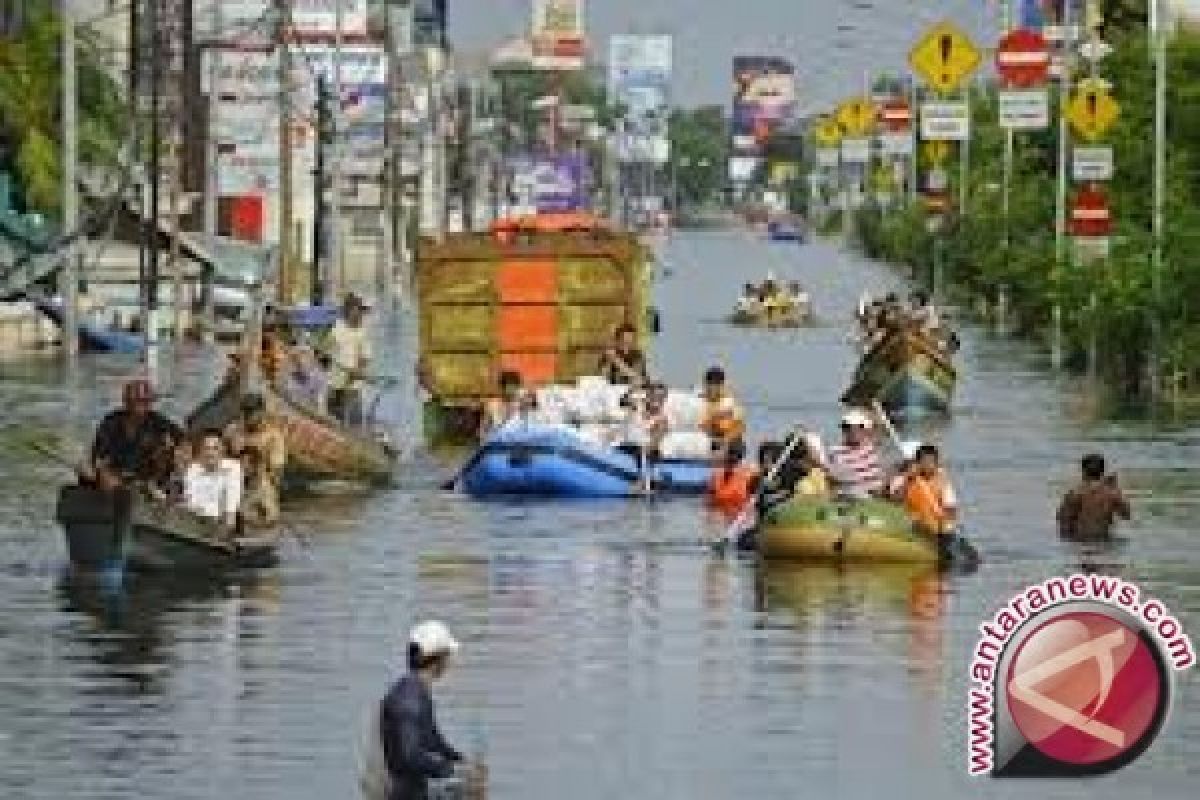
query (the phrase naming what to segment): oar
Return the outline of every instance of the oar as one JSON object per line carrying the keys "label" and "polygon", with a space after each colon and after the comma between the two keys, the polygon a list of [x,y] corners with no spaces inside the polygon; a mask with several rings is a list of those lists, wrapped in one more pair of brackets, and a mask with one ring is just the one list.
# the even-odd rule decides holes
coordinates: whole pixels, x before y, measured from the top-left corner
{"label": "oar", "polygon": [[790,458],[795,449],[803,439],[803,435],[798,427],[793,433],[791,439],[782,453],[769,470],[761,482],[757,490],[726,529],[722,536],[713,542],[712,546],[719,551],[723,551],[725,545],[736,538],[752,513],[766,490],[773,482]]}

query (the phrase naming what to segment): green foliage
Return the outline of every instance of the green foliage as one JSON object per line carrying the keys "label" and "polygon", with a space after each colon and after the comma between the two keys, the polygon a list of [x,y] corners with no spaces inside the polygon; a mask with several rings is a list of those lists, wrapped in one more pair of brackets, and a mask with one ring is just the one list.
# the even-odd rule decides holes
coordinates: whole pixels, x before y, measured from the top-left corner
{"label": "green foliage", "polygon": [[[1055,179],[1057,160],[1057,129],[1017,135],[1008,219],[1003,214],[1001,193],[1004,133],[998,126],[995,92],[975,95],[967,212],[943,228],[945,278],[971,291],[991,296],[1003,285],[1028,330],[1046,326],[1056,302],[1061,306],[1067,345],[1079,351],[1096,340],[1101,369],[1124,382],[1135,383],[1150,350],[1152,313],[1162,321],[1167,369],[1200,377],[1200,323],[1195,306],[1200,292],[1200,168],[1200,33],[1182,32],[1171,41],[1168,58],[1168,182],[1165,203],[1166,232],[1160,297],[1156,300],[1151,265],[1154,76],[1145,30],[1135,24],[1108,32],[1116,51],[1102,63],[1101,75],[1110,81],[1123,111],[1107,141],[1113,148],[1117,175],[1106,188],[1116,223],[1110,256],[1101,262],[1075,264],[1070,257],[1059,267],[1055,247]],[[872,255],[921,267],[929,263],[934,247],[921,209],[910,209],[884,219],[868,218],[859,227],[865,249]],[[1114,3],[1136,21],[1136,10]],[[957,170],[952,168],[952,190],[957,192]]]}
{"label": "green foliage", "polygon": [[[25,193],[25,205],[31,210],[57,212],[60,201],[61,166],[60,162],[61,30],[58,17],[47,0],[33,0],[27,7],[26,24],[17,37],[0,39],[0,139],[9,143],[9,152],[0,152],[0,169],[15,169]],[[126,123],[126,111],[118,88],[103,66],[101,45],[85,30],[79,29],[76,53],[80,160],[86,164],[113,164]]]}
{"label": "green foliage", "polygon": [[672,160],[675,165],[681,203],[692,207],[706,204],[724,184],[724,177],[727,166],[729,136],[723,108],[719,106],[705,106],[694,109],[674,111],[671,116],[669,130]]}

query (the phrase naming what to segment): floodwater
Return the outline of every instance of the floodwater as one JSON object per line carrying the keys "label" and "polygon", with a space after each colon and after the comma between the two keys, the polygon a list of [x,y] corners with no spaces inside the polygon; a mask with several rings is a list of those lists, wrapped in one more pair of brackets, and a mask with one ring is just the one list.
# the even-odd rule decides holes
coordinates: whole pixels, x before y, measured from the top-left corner
{"label": "floodwater", "polygon": [[[1194,428],[1102,419],[1080,386],[1052,376],[1031,347],[967,328],[956,414],[925,432],[948,450],[972,534],[987,560],[976,574],[943,577],[910,570],[757,567],[752,560],[714,557],[695,543],[717,524],[691,502],[478,504],[434,488],[452,466],[418,450],[398,491],[307,500],[292,510],[282,564],[276,570],[195,584],[141,580],[115,599],[61,581],[64,547],[52,519],[55,489],[67,472],[8,443],[0,454],[0,796],[7,798],[348,798],[356,795],[356,749],[367,710],[399,668],[406,627],[427,614],[442,617],[465,643],[458,664],[438,693],[443,729],[462,750],[487,755],[491,798],[666,798],[921,797],[1192,798],[1200,776],[1200,694],[1185,675],[1165,730],[1147,755],[1115,775],[1085,783],[974,782],[966,776],[963,740],[966,668],[980,622],[1024,585],[1091,565],[1136,581],[1165,602],[1197,637],[1200,632],[1200,576],[1193,516],[1200,501],[1200,440]],[[655,369],[675,384],[694,383],[710,361],[725,364],[749,406],[755,432],[777,430],[798,419],[833,433],[840,391],[853,364],[845,323],[861,288],[900,285],[897,275],[827,245],[766,244],[743,232],[681,234],[667,248],[657,298],[665,324],[652,356]],[[53,367],[0,365],[0,397],[9,440],[35,429],[82,438],[114,394],[128,363],[86,359],[78,386],[67,389]],[[1057,541],[1050,523],[1057,495],[1074,476],[1076,457],[1091,447],[1107,453],[1136,502],[1127,544],[1082,554]],[[718,321],[742,284],[768,271],[804,281],[823,320],[818,328],[776,333],[734,330]],[[410,382],[387,404],[400,437],[412,438],[417,399]],[[391,328],[396,374],[409,374],[412,322]],[[193,376],[168,398],[167,408],[183,412],[204,389]],[[203,375],[204,357],[190,354],[184,372]]]}

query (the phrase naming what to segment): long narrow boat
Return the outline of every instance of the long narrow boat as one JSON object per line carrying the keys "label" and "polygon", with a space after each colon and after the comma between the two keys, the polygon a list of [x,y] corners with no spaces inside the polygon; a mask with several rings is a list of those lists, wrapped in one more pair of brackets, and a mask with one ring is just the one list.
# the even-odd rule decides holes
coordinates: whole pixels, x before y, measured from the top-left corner
{"label": "long narrow boat", "polygon": [[[933,537],[915,531],[904,509],[896,504],[878,500],[847,502],[815,498],[796,497],[765,514],[758,535],[758,550],[765,559],[826,562],[862,562],[928,564],[943,563]],[[964,544],[959,555],[965,563],[978,558],[970,544]]]}
{"label": "long narrow boat", "polygon": [[73,565],[86,571],[131,570],[138,571],[174,570],[203,570],[236,567],[270,566],[276,562],[277,531],[266,530],[245,536],[232,537],[215,522],[195,515],[176,505],[155,499],[141,490],[109,492],[82,486],[65,486],[60,492],[55,517],[64,529],[70,559]]}
{"label": "long narrow boat", "polygon": [[[347,426],[329,416],[301,406],[265,384],[259,392],[265,400],[268,413],[280,422],[284,430],[288,450],[284,481],[287,487],[302,487],[317,482],[334,480],[379,485],[388,483],[393,479],[398,453],[392,446],[368,431]],[[197,432],[212,428],[222,430],[240,416],[241,401],[245,393],[237,379],[227,381],[188,417],[187,424],[190,431]]]}
{"label": "long narrow boat", "polygon": [[729,317],[730,324],[741,327],[755,327],[772,329],[779,328],[798,328],[810,321],[811,315],[811,306],[806,298],[790,307],[776,310],[768,310],[750,311],[735,309]]}
{"label": "long narrow boat", "polygon": [[842,397],[842,402],[853,405],[866,406],[876,401],[889,411],[897,414],[918,415],[925,412],[943,412],[949,410],[957,381],[957,369],[930,338],[912,330],[902,329],[893,332],[864,356],[857,369],[852,384]]}

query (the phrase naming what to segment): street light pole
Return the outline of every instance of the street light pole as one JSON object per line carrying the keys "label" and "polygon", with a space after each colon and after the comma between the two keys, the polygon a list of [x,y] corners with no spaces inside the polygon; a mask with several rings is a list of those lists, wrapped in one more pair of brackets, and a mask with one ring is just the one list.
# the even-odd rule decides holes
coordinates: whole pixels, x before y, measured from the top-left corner
{"label": "street light pole", "polygon": [[1071,86],[1071,47],[1072,41],[1071,28],[1073,21],[1071,15],[1071,2],[1063,4],[1063,56],[1060,80],[1057,182],[1056,202],[1054,284],[1055,299],[1052,311],[1052,328],[1051,358],[1054,369],[1061,369],[1064,360],[1063,347],[1063,315],[1061,301],[1058,296],[1062,283],[1064,270],[1066,266],[1066,213],[1068,138],[1069,133],[1065,111]]}
{"label": "street light pole", "polygon": [[79,207],[76,171],[78,151],[75,23],[69,0],[63,0],[61,7],[61,55],[62,83],[61,87],[62,163],[62,231],[68,238],[66,246],[66,259],[59,276],[59,293],[63,308],[62,341],[68,363],[73,365],[78,353],[78,272],[81,236],[77,236],[79,224]]}
{"label": "street light pole", "polygon": [[1151,273],[1152,308],[1151,321],[1151,347],[1148,373],[1151,401],[1158,401],[1162,384],[1161,365],[1161,325],[1160,312],[1164,225],[1163,210],[1165,195],[1166,146],[1167,26],[1166,11],[1162,0],[1150,0],[1155,79],[1153,197],[1152,204],[1152,227],[1153,241]]}

